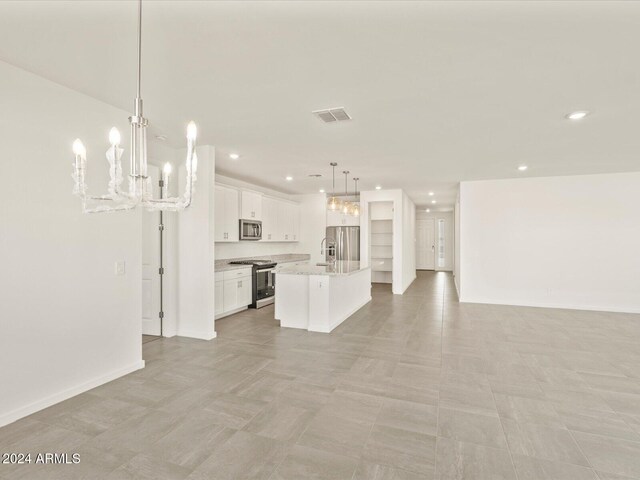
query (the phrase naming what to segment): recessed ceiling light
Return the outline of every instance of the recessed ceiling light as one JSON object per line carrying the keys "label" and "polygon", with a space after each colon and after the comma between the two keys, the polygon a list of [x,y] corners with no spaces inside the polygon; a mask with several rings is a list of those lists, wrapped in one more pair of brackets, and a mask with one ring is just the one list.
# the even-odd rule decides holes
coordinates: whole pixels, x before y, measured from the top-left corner
{"label": "recessed ceiling light", "polygon": [[292,181],[293,179],[293,177],[291,176],[287,176],[286,179],[288,181]]}
{"label": "recessed ceiling light", "polygon": [[235,160],[239,159],[239,154],[235,153],[231,153],[230,155],[229,153],[229,158],[233,160]]}
{"label": "recessed ceiling light", "polygon": [[590,113],[587,111],[576,111],[570,113],[566,115],[566,118],[572,120],[579,120],[584,118]]}
{"label": "recessed ceiling light", "polygon": [[429,197],[430,196],[433,196],[434,194],[434,192],[430,191],[432,192],[428,192]]}
{"label": "recessed ceiling light", "polygon": [[519,171],[526,171],[528,168],[528,166],[526,165],[520,165],[518,168]]}
{"label": "recessed ceiling light", "polygon": [[428,213],[430,212],[430,209],[428,208],[424,210]]}
{"label": "recessed ceiling light", "polygon": [[437,203],[436,200],[432,200],[431,202],[432,204],[436,204]]}
{"label": "recessed ceiling light", "polygon": [[380,190],[383,188],[379,185],[375,187],[376,190]]}
{"label": "recessed ceiling light", "polygon": [[325,193],[325,190],[324,189],[320,189],[319,192],[320,193]]}

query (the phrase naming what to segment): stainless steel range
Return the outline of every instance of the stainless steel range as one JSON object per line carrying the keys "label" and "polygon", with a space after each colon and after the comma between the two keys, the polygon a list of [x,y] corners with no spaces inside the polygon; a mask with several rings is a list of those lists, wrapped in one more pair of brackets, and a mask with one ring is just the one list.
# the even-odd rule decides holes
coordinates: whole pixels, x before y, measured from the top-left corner
{"label": "stainless steel range", "polygon": [[277,264],[269,260],[249,259],[229,262],[230,264],[247,265],[252,265],[252,301],[251,308],[259,308],[274,303],[275,297],[275,268]]}

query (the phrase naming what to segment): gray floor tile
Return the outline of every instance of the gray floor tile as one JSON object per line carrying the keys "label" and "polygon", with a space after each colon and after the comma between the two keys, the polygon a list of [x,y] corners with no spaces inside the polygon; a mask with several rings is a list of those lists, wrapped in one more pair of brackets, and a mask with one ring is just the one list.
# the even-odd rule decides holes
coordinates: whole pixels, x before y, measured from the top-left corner
{"label": "gray floor tile", "polygon": [[311,383],[307,383],[297,378],[296,381],[287,386],[275,401],[291,405],[310,410],[317,410],[323,407],[329,400],[335,389],[329,386],[315,385]]}
{"label": "gray floor tile", "polygon": [[282,461],[291,448],[290,444],[242,431],[238,431],[197,468],[192,473],[188,478],[192,480],[233,480],[240,479],[253,480],[270,478],[275,469]]}
{"label": "gray floor tile", "polygon": [[584,466],[590,466],[588,462],[573,439],[572,435],[567,429],[551,427],[545,425],[525,423],[520,423],[506,419],[502,421],[510,451],[514,454],[519,454],[547,460],[552,460]]}
{"label": "gray floor tile", "polygon": [[510,396],[499,394],[495,394],[495,400],[498,413],[501,419],[506,419],[513,420],[520,423],[533,423],[557,427],[564,427],[564,423],[556,411],[552,402],[544,400],[527,398],[515,396]]}
{"label": "gray floor tile", "polygon": [[269,406],[256,415],[243,429],[246,431],[277,440],[295,442],[307,427],[314,415],[312,411],[285,404],[275,403]]}
{"label": "gray floor tile", "polygon": [[488,479],[501,480],[513,480],[517,479],[508,451],[444,438],[438,438],[436,468],[436,478],[443,480],[484,480]]}
{"label": "gray floor tile", "polygon": [[355,421],[320,413],[311,421],[302,435],[297,442],[297,444],[308,447],[358,458],[361,454],[371,431],[372,427],[366,424]]}
{"label": "gray floor tile", "polygon": [[269,404],[268,402],[242,397],[236,395],[223,393],[216,396],[208,403],[204,404],[204,409],[208,414],[212,416],[214,423],[234,429],[241,429],[259,413],[266,408]]}
{"label": "gray floor tile", "polygon": [[598,480],[596,473],[590,468],[569,464],[514,454],[513,460],[519,480],[539,480],[543,479],[550,480]]}
{"label": "gray floor tile", "polygon": [[18,469],[0,464],[0,479],[29,479],[132,477],[211,479],[254,479],[315,477],[339,480],[354,478],[409,480],[438,478],[514,478],[511,452],[521,480],[532,478],[594,478],[587,459],[603,480],[639,478],[636,461],[640,432],[640,315],[458,303],[451,275],[422,271],[404,296],[392,295],[389,285],[373,284],[373,300],[329,335],[279,327],[272,306],[244,312],[216,321],[217,338],[211,342],[178,337],[159,339],[142,345],[147,367],[0,429],[0,450],[61,448],[82,453],[82,464],[55,470],[48,468]]}
{"label": "gray floor tile", "polygon": [[361,461],[358,466],[352,480],[430,480],[434,478],[432,474],[428,474],[411,472],[386,465],[382,465]]}
{"label": "gray floor tile", "polygon": [[429,435],[436,435],[438,415],[437,414],[437,407],[431,405],[392,399],[386,399],[377,417],[376,424],[384,426],[406,430]]}
{"label": "gray floor tile", "polygon": [[181,422],[177,424],[148,450],[150,456],[157,459],[167,461],[185,467],[191,471],[197,467],[209,457],[213,452],[227,441],[236,431],[226,427],[216,424],[218,417],[214,414],[201,410],[193,411]]}
{"label": "gray floor tile", "polygon": [[507,443],[500,420],[496,417],[483,415],[457,410],[448,409],[443,407],[439,409],[437,426],[438,430],[437,433],[438,437],[444,437],[464,442],[468,442],[489,447],[507,449]]}
{"label": "gray floor tile", "polygon": [[599,435],[595,435],[579,432],[574,432],[573,434],[577,442],[594,469],[605,472],[609,472],[630,477],[640,477],[640,443]]}
{"label": "gray floor tile", "polygon": [[465,385],[460,383],[452,384],[441,384],[439,392],[439,405],[442,407],[465,411],[485,415],[498,416],[495,399],[489,384],[469,384]]}
{"label": "gray floor tile", "polygon": [[291,450],[287,456],[277,468],[271,478],[273,480],[292,480],[307,479],[324,480],[351,479],[357,466],[358,461],[354,458],[320,450],[316,450],[309,448],[296,445]]}
{"label": "gray floor tile", "polygon": [[383,397],[348,391],[344,391],[337,389],[331,396],[324,407],[320,411],[321,413],[356,421],[372,425],[375,421],[381,408],[385,398]]}
{"label": "gray floor tile", "polygon": [[568,406],[554,407],[567,428],[573,431],[609,436],[634,441],[640,441],[640,432],[635,431],[624,419],[621,415],[614,412],[605,412],[594,410],[582,409],[575,407]]}
{"label": "gray floor tile", "polygon": [[397,468],[427,475],[432,475],[435,464],[435,455],[436,437],[400,429],[378,425],[374,425],[364,450],[363,459],[369,462],[393,466]]}
{"label": "gray floor tile", "polygon": [[128,462],[115,470],[107,477],[107,480],[180,480],[185,478],[191,473],[190,469],[165,461],[142,454],[139,454]]}
{"label": "gray floor tile", "polygon": [[189,412],[184,412],[180,414],[175,414],[153,410],[141,416],[135,417],[125,421],[115,426],[95,437],[91,441],[91,445],[100,448],[107,448],[113,445],[118,445],[123,448],[142,453],[151,449],[155,443],[172,430],[180,423],[185,420]]}

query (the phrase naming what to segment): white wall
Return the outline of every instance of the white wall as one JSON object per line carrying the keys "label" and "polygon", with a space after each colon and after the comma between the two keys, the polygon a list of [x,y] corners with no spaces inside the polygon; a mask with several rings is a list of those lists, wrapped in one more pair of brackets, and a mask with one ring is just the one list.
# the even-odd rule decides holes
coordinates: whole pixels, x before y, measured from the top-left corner
{"label": "white wall", "polygon": [[[80,136],[88,147],[88,182],[91,194],[106,193],[108,174],[104,153],[108,147],[107,132],[114,125],[126,133],[130,114],[11,66],[0,61],[0,153],[3,183],[0,192],[0,372],[0,426],[144,366],[141,355],[141,216],[139,211],[87,215],[82,213],[80,200],[72,194],[72,141]],[[115,261],[126,261],[126,275],[115,276]]]}
{"label": "white wall", "polygon": [[454,210],[454,282],[458,295],[460,294],[460,288],[459,284],[460,274],[460,245],[461,241],[460,230],[460,199],[459,186],[458,191],[456,196],[456,200]]}
{"label": "white wall", "polygon": [[[215,152],[212,146],[197,146],[198,166],[196,187],[191,206],[179,214],[178,221],[178,315],[177,335],[208,340],[216,337],[214,321],[215,317],[214,298],[215,285],[214,268],[214,198]],[[179,185],[185,185],[185,169],[181,167]]]}
{"label": "white wall", "polygon": [[631,173],[467,182],[461,183],[460,197],[461,243],[460,285],[462,302],[474,302],[632,312],[640,311],[640,173]]}
{"label": "white wall", "polygon": [[415,205],[411,200],[406,193],[402,192],[402,239],[403,245],[402,268],[402,284],[401,288],[403,292],[409,287],[416,277],[416,229],[415,231],[416,211]]}
{"label": "white wall", "polygon": [[296,252],[301,253],[310,254],[310,260],[311,264],[325,261],[325,255],[321,253],[321,243],[326,235],[326,198],[325,194],[317,193],[318,194],[300,195],[294,197],[295,201],[299,202],[301,208],[300,235],[300,240],[296,246]]}
{"label": "white wall", "polygon": [[415,205],[403,191],[399,189],[385,190],[364,191],[360,192],[361,219],[360,223],[361,231],[361,261],[368,265],[370,261],[369,234],[370,219],[369,206],[370,202],[393,202],[394,206],[393,262],[392,281],[392,293],[397,294],[403,294],[415,278],[416,273],[415,264]]}
{"label": "white wall", "polygon": [[[416,221],[426,219],[434,219],[434,230],[436,251],[435,262],[435,270],[442,271],[452,271],[454,264],[454,212],[430,212],[428,213],[423,210],[416,210]],[[439,251],[438,222],[441,219],[445,221],[445,243],[444,247],[445,257],[445,264],[442,268],[438,266],[437,252]]]}

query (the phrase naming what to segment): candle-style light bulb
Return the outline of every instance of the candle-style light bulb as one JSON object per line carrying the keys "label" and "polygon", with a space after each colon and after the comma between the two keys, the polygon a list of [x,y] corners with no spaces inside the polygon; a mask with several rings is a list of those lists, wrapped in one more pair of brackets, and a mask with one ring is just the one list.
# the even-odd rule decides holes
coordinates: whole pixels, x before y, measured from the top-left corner
{"label": "candle-style light bulb", "polygon": [[163,171],[166,177],[167,177],[171,174],[172,170],[172,168],[171,164],[167,162],[167,163],[164,164]]}
{"label": "candle-style light bulb", "polygon": [[196,124],[192,121],[188,123],[187,130],[187,139],[190,140],[195,140],[197,136],[197,129]]}
{"label": "candle-style light bulb", "polygon": [[109,141],[112,146],[117,146],[119,145],[121,141],[121,137],[120,133],[116,127],[114,127],[110,130],[109,135]]}
{"label": "candle-style light bulb", "polygon": [[85,156],[86,154],[86,149],[83,144],[81,140],[78,137],[73,143],[73,153],[77,156]]}

